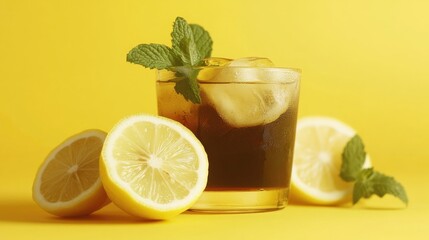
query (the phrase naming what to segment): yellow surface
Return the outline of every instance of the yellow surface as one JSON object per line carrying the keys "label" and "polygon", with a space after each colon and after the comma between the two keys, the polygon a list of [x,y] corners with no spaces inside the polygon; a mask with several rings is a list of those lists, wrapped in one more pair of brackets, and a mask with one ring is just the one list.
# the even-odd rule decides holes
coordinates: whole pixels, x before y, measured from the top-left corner
{"label": "yellow surface", "polygon": [[[371,0],[351,1],[288,1],[228,1],[224,0],[212,1],[93,1],[1,0],[0,5],[0,149],[1,154],[0,179],[0,239],[123,239],[260,239],[268,237],[286,239],[331,239],[347,237],[351,239],[426,239],[429,234],[429,195],[427,189],[429,162],[429,119],[427,111],[429,103],[429,43],[429,2],[421,0],[375,1]],[[52,217],[36,206],[31,199],[31,185],[38,166],[51,149],[67,137],[88,128],[99,128],[107,131],[120,119],[127,115],[141,112],[156,113],[154,72],[125,62],[125,55],[135,44],[152,42],[169,44],[172,23],[178,15],[209,30],[214,41],[213,55],[226,57],[263,56],[271,58],[277,65],[302,68],[303,74],[299,116],[326,115],[338,118],[354,127],[361,135],[372,158],[375,168],[394,176],[405,186],[411,201],[407,209],[400,209],[381,203],[381,209],[367,206],[350,208],[302,206],[292,205],[281,211],[257,214],[213,215],[183,214],[167,222],[142,222],[126,215],[112,205],[89,218],[65,220]]]}

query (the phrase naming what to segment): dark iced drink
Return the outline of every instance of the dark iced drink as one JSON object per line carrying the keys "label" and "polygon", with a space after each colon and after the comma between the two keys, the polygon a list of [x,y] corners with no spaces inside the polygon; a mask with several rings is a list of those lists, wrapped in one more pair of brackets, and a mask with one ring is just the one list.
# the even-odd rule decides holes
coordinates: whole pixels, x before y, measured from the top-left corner
{"label": "dark iced drink", "polygon": [[262,66],[243,66],[241,62],[238,67],[233,61],[225,66],[219,67],[206,67],[199,69],[198,77],[202,100],[201,104],[194,104],[186,100],[174,90],[176,76],[173,72],[159,71],[157,85],[158,111],[160,115],[179,121],[193,132],[202,143],[209,158],[209,173],[207,187],[201,198],[192,209],[202,211],[259,211],[282,208],[287,204],[289,185],[293,154],[299,93],[299,79],[300,75],[297,70]]}

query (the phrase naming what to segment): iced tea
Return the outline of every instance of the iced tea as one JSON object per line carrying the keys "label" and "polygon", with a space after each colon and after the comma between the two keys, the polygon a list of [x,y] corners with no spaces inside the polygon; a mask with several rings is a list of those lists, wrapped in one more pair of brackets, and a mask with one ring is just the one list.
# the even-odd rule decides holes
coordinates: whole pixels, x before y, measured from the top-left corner
{"label": "iced tea", "polygon": [[270,209],[282,208],[286,205],[287,201],[294,145],[299,89],[299,72],[291,69],[260,67],[208,67],[201,70],[198,76],[202,99],[202,104],[194,104],[186,100],[175,92],[174,74],[163,72],[159,74],[157,84],[158,110],[160,115],[179,121],[190,129],[202,143],[208,156],[209,162],[209,173],[207,187],[200,200],[192,209],[204,211],[256,211]]}

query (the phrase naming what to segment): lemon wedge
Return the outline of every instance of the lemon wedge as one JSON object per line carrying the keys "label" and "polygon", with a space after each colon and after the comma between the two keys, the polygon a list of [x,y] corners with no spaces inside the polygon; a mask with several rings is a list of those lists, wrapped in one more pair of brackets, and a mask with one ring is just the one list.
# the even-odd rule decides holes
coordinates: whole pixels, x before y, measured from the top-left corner
{"label": "lemon wedge", "polygon": [[104,144],[100,165],[100,172],[102,181],[108,195],[115,204],[129,214],[139,217],[150,219],[167,219],[177,215],[191,207],[199,198],[206,186],[208,173],[208,161],[207,156],[201,143],[191,131],[178,122],[167,118],[142,114],[128,117],[119,122],[109,133]]}
{"label": "lemon wedge", "polygon": [[99,159],[106,133],[99,130],[88,130],[70,137],[53,150],[46,158],[40,167],[36,175],[33,186],[33,199],[41,208],[52,214],[60,216],[80,216],[89,214],[99,209],[110,202],[103,188],[99,175]]}
{"label": "lemon wedge", "polygon": [[[342,152],[347,143],[356,133],[354,129],[342,122],[333,118],[323,117],[307,117],[299,120],[297,124],[296,137],[291,182],[291,201],[323,205],[331,205],[343,203],[351,199],[353,184],[342,180],[340,176],[340,172],[342,161]],[[364,168],[370,167],[371,163],[368,154],[365,161]]]}

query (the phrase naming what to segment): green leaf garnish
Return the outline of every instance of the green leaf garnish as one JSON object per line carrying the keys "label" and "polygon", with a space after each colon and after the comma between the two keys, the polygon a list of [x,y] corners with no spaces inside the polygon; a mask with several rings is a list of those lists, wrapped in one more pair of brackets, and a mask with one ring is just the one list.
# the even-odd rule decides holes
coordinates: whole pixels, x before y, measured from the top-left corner
{"label": "green leaf garnish", "polygon": [[392,177],[383,174],[379,172],[374,171],[372,167],[368,169],[363,169],[360,174],[359,178],[357,180],[354,185],[353,194],[353,204],[357,203],[362,197],[368,198],[374,194],[382,198],[385,194],[390,194],[397,197],[401,200],[406,204],[408,204],[408,198],[405,190],[403,186]]}
{"label": "green leaf garnish", "polygon": [[188,24],[184,18],[177,17],[173,25],[173,30],[171,34],[172,40],[172,48],[159,44],[141,44],[132,49],[127,55],[127,61],[133,63],[138,64],[151,69],[155,68],[160,70],[167,69],[176,72],[177,79],[175,88],[176,92],[183,95],[185,99],[195,103],[201,103],[200,91],[198,85],[197,76],[199,71],[196,67],[204,65],[203,59],[207,58],[211,56],[213,42],[210,36],[206,30],[200,26],[195,24]]}
{"label": "green leaf garnish", "polygon": [[181,67],[176,67],[176,72],[177,70],[179,76],[184,76],[184,79],[180,81],[176,82],[176,84],[174,88],[177,94],[178,93],[187,93],[183,95],[186,100],[189,100],[194,103],[199,103],[201,102],[201,98],[199,92],[199,87],[196,79],[198,74],[199,70],[191,67],[183,66],[179,66]]}
{"label": "green leaf garnish", "polygon": [[207,58],[211,56],[211,54],[213,42],[208,32],[203,28],[199,25],[195,24],[190,24],[193,34],[195,43],[198,49],[199,54],[200,52],[200,57],[203,59]]}
{"label": "green leaf garnish", "polygon": [[172,49],[164,45],[158,44],[141,44],[131,50],[127,55],[127,61],[133,63],[142,65],[148,68],[165,69],[170,68],[179,64],[180,64],[180,60],[173,51]]}
{"label": "green leaf garnish", "polygon": [[365,161],[366,153],[364,150],[364,146],[361,138],[356,134],[352,139],[350,139],[345,148],[342,155],[343,163],[342,163],[340,175],[343,180],[348,181],[355,181],[357,178],[363,166]]}
{"label": "green leaf garnish", "polygon": [[177,17],[175,22],[173,26],[173,32],[171,33],[172,39],[172,48],[176,54],[180,56],[184,65],[197,66],[201,60],[200,53],[199,55],[198,49],[194,40],[194,35],[192,30],[189,24],[181,17]]}
{"label": "green leaf garnish", "polygon": [[342,156],[342,163],[340,177],[347,182],[354,182],[353,193],[353,204],[355,204],[362,198],[368,198],[375,194],[380,197],[382,197],[386,194],[390,194],[398,198],[406,204],[408,204],[408,198],[404,187],[392,177],[388,176],[376,171],[372,168],[368,168],[364,169],[363,167],[365,160],[366,154],[362,140],[358,135],[355,135],[345,146]]}

